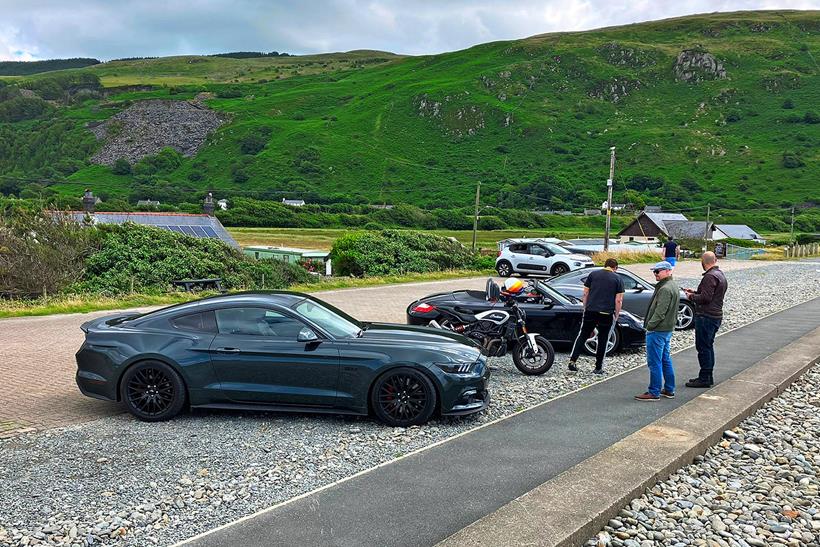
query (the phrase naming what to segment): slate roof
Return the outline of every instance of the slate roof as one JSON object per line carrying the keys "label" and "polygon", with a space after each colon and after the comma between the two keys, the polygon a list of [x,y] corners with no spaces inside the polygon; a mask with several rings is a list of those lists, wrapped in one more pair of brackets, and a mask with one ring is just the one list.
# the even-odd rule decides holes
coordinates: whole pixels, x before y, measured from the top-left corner
{"label": "slate roof", "polygon": [[[96,223],[109,224],[122,224],[126,222],[132,222],[136,224],[151,226],[195,237],[219,239],[235,248],[239,248],[239,244],[233,239],[218,219],[206,214],[174,213],[164,212],[96,212],[91,214]],[[78,222],[82,222],[87,214],[82,211],[71,211],[67,213]]]}
{"label": "slate roof", "polygon": [[736,225],[723,224],[715,226],[730,238],[749,240],[759,239],[763,239],[758,233],[746,225]]}
{"label": "slate roof", "polygon": [[[704,221],[681,221],[667,220],[665,223],[667,233],[670,237],[690,239],[703,239],[707,229],[707,223]],[[707,237],[710,240],[714,228],[714,224],[710,222]]]}
{"label": "slate roof", "polygon": [[666,226],[666,222],[675,221],[688,221],[688,219],[685,215],[678,213],[654,213],[644,212],[643,214],[646,216],[663,231],[668,234],[668,230]]}

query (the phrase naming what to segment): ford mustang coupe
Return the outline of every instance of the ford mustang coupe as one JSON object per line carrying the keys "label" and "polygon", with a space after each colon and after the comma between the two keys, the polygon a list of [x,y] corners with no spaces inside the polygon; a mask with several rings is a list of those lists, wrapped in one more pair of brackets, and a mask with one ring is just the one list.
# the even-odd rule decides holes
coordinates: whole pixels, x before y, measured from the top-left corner
{"label": "ford mustang coupe", "polygon": [[84,323],[85,340],[76,355],[78,367],[76,382],[84,395],[122,403],[135,417],[148,422],[171,419],[185,407],[223,408],[373,415],[390,426],[407,426],[426,422],[432,415],[463,415],[480,411],[487,407],[489,370],[477,344],[458,334],[425,327],[361,322],[317,298],[300,293],[272,291],[217,296],[165,308],[145,314],[108,316]]}
{"label": "ford mustang coupe", "polygon": [[[583,311],[581,301],[571,296],[563,294],[541,281],[533,280],[521,296],[517,297],[519,307],[525,312],[528,331],[539,334],[554,344],[569,344],[573,342],[580,329]],[[487,297],[487,291],[465,290],[454,291],[431,295],[411,303],[406,311],[408,325],[428,325],[431,320],[439,321],[440,315],[437,305],[452,307],[458,311],[475,314],[492,309],[504,309],[504,302]],[[642,321],[627,311],[622,310],[617,323],[610,334],[606,350],[607,354],[618,350],[645,344],[645,334]],[[594,355],[597,347],[597,331],[584,343],[584,351]],[[488,279],[488,286],[493,281]]]}

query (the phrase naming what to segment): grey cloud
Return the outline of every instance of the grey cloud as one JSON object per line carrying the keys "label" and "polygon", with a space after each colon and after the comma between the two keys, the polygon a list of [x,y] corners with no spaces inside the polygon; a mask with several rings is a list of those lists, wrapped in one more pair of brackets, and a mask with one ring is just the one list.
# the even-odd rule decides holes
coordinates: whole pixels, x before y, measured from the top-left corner
{"label": "grey cloud", "polygon": [[158,56],[243,50],[286,51],[299,54],[358,49],[375,49],[411,54],[427,54],[456,50],[491,41],[514,39],[549,32],[583,30],[704,12],[761,9],[819,9],[820,0],[698,0],[677,3],[640,0],[619,3],[600,0],[484,0],[418,1],[378,0],[332,0],[322,1],[202,0],[195,2],[144,0],[89,0],[69,3],[61,0],[37,0],[23,4],[18,0],[0,0],[0,58],[95,57],[105,59],[130,56]]}

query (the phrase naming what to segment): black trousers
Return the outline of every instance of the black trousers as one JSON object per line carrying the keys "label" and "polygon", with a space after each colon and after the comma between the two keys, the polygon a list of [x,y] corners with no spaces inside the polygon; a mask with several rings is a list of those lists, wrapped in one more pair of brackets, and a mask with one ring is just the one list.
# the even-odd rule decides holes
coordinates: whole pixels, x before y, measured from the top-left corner
{"label": "black trousers", "polygon": [[594,329],[597,328],[596,368],[602,367],[606,351],[606,347],[609,336],[614,323],[614,313],[608,312],[598,312],[584,311],[581,324],[580,330],[574,342],[570,359],[572,362],[576,361],[586,340],[591,336]]}

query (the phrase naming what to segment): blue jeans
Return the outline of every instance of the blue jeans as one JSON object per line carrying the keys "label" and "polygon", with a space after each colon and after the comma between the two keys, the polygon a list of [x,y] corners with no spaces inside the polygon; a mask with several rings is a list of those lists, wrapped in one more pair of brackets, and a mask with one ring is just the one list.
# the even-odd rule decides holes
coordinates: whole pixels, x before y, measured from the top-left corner
{"label": "blue jeans", "polygon": [[665,257],[664,260],[668,262],[674,267],[676,266],[676,258],[674,257]]}
{"label": "blue jeans", "polygon": [[647,363],[650,373],[650,381],[648,392],[654,396],[659,397],[662,385],[664,390],[670,393],[675,393],[675,376],[671,356],[670,343],[673,332],[648,331],[646,335],[646,347]]}
{"label": "blue jeans", "polygon": [[694,319],[695,325],[695,342],[700,368],[699,379],[713,384],[713,371],[715,360],[714,347],[713,347],[715,336],[723,320],[697,314]]}

